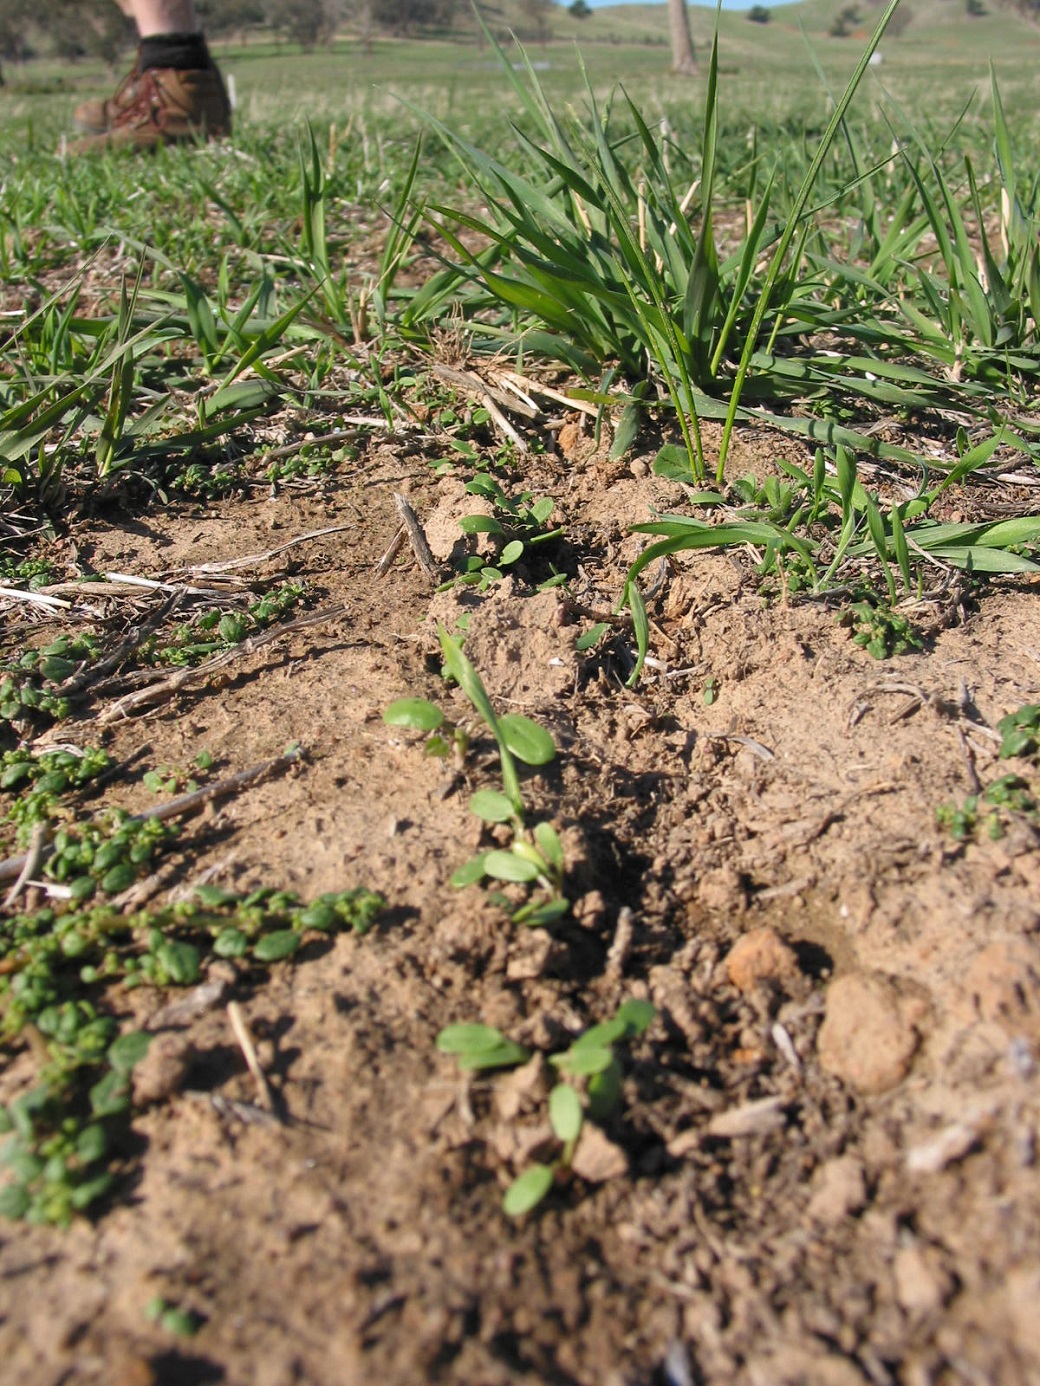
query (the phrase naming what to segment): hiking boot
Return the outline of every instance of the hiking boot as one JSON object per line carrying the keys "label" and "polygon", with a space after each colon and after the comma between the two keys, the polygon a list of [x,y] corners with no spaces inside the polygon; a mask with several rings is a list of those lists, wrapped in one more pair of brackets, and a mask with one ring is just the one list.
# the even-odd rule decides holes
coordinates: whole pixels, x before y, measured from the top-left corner
{"label": "hiking boot", "polygon": [[92,133],[70,145],[69,152],[73,154],[122,149],[148,150],[163,145],[226,136],[231,131],[231,110],[226,90],[216,66],[197,70],[162,68],[135,69],[108,102],[88,103],[75,114],[95,121]]}
{"label": "hiking boot", "polygon": [[118,115],[132,105],[137,93],[137,87],[141,74],[137,63],[122,81],[112,96],[106,99],[92,99],[78,105],[73,114],[73,127],[79,133],[89,135],[100,135],[111,129]]}

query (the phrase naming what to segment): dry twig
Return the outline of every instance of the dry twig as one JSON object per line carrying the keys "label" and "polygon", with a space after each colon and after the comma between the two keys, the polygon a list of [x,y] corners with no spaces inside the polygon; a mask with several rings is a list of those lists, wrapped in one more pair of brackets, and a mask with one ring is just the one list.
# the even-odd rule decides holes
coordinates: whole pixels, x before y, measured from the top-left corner
{"label": "dry twig", "polygon": [[376,566],[376,574],[381,577],[385,576],[398,554],[406,538],[406,531],[403,524],[398,530],[386,551]]}
{"label": "dry twig", "polygon": [[240,1048],[249,1071],[253,1078],[257,1088],[258,1106],[272,1114],[274,1109],[273,1096],[265,1073],[259,1061],[255,1045],[238,1002],[232,1001],[227,1004],[227,1013],[233,1034]]}
{"label": "dry twig", "polygon": [[207,563],[190,567],[184,571],[186,575],[214,575],[256,565],[278,556],[296,546],[315,539],[342,532],[355,527],[353,524],[340,524],[300,535],[272,549],[219,563]]}
{"label": "dry twig", "polygon": [[402,525],[405,530],[417,561],[429,579],[435,584],[439,582],[441,574],[433,555],[420,522],[413,508],[404,496],[395,492],[393,498]]}
{"label": "dry twig", "polygon": [[3,901],[2,910],[9,910],[14,906],[22,891],[32,878],[44,858],[47,833],[47,823],[39,822],[34,826],[29,849],[23,859],[23,864],[14,884]]}
{"label": "dry twig", "polygon": [[[276,758],[260,763],[216,783],[177,797],[133,817],[130,821],[141,822],[151,819],[164,820],[193,813],[210,801],[234,794],[271,774],[281,773],[302,759],[302,751],[298,747]],[[31,856],[29,852],[0,862],[0,882],[18,877]],[[44,849],[41,860],[50,855],[49,849]]]}
{"label": "dry twig", "polygon": [[127,717],[144,707],[162,702],[190,684],[203,681],[213,673],[245,655],[251,654],[294,632],[339,618],[347,612],[346,605],[338,605],[280,624],[246,640],[197,666],[181,669],[171,675],[159,676],[162,682],[157,682],[128,694],[111,704],[101,712],[98,719],[101,724],[107,724]]}

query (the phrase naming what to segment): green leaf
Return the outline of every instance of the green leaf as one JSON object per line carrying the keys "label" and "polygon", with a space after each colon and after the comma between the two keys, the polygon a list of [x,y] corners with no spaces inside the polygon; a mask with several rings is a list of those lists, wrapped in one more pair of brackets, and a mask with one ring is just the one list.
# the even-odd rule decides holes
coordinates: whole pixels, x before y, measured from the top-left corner
{"label": "green leaf", "polygon": [[437,1035],[436,1046],[439,1052],[455,1056],[463,1070],[481,1070],[515,1066],[526,1061],[529,1056],[525,1049],[507,1038],[492,1027],[476,1023],[466,1023],[447,1026]]}
{"label": "green leaf", "polygon": [[652,468],[654,474],[668,480],[688,483],[694,480],[690,457],[686,449],[676,444],[669,443],[662,446],[655,457]]}
{"label": "green leaf", "polygon": [[17,1220],[24,1217],[29,1208],[31,1200],[27,1190],[20,1184],[9,1184],[0,1189],[0,1216],[12,1220]]}
{"label": "green leaf", "polygon": [[445,717],[443,711],[434,704],[424,699],[414,698],[399,699],[389,705],[384,712],[383,719],[387,725],[406,727],[426,733],[434,731],[444,723]]}
{"label": "green leaf", "polygon": [[504,546],[499,557],[499,561],[503,567],[509,566],[516,562],[522,557],[524,550],[524,545],[522,541],[518,540],[513,540]]}
{"label": "green leaf", "polygon": [[121,1074],[128,1074],[138,1062],[145,1057],[150,1046],[153,1036],[141,1031],[132,1031],[120,1035],[108,1049],[107,1058],[112,1068]]}
{"label": "green leaf", "polygon": [[1011,758],[1028,755],[1036,743],[1036,736],[1024,730],[1019,729],[1005,732],[1002,741],[999,752],[1000,758]]}
{"label": "green leaf", "polygon": [[448,674],[455,680],[491,730],[499,745],[504,793],[510,798],[517,815],[522,815],[523,805],[518,774],[512,754],[503,734],[486,689],[475,668],[463,652],[460,641],[453,638],[439,622],[438,636]]}
{"label": "green leaf", "polygon": [[531,928],[547,926],[564,916],[570,908],[569,900],[558,898],[542,902],[531,901],[517,909],[512,916],[513,922]]}
{"label": "green leaf", "polygon": [[588,1076],[605,1071],[614,1060],[612,1048],[591,1045],[583,1046],[574,1045],[563,1055],[554,1056],[550,1062],[574,1076]]}
{"label": "green leaf", "polygon": [[486,862],[487,853],[482,853],[472,858],[457,869],[450,878],[450,883],[453,888],[460,889],[476,883],[484,878],[487,873]]}
{"label": "green leaf", "polygon": [[213,884],[205,884],[196,887],[193,893],[202,905],[208,908],[216,908],[234,903],[238,900],[239,896],[234,892]]}
{"label": "green leaf", "polygon": [[70,1195],[71,1207],[77,1211],[83,1211],[99,1198],[105,1195],[112,1187],[114,1183],[114,1176],[108,1172],[103,1172],[93,1178],[75,1186]]}
{"label": "green leaf", "polygon": [[589,1114],[597,1121],[605,1120],[616,1110],[622,1095],[622,1069],[616,1057],[608,1067],[598,1074],[590,1076],[587,1083],[586,1092]]}
{"label": "green leaf", "polygon": [[76,670],[77,666],[73,661],[57,656],[50,656],[40,661],[40,672],[45,679],[54,682],[61,682],[69,678]]}
{"label": "green leaf", "polygon": [[487,822],[500,823],[509,821],[514,815],[513,806],[507,797],[499,791],[485,789],[477,792],[471,798],[469,808],[474,815]]}
{"label": "green leaf", "polygon": [[549,1096],[549,1118],[554,1132],[559,1140],[565,1144],[569,1144],[577,1140],[581,1130],[584,1116],[580,1099],[574,1089],[566,1083],[560,1083],[553,1088]]}
{"label": "green leaf", "polygon": [[106,1153],[108,1146],[108,1142],[105,1128],[99,1124],[92,1124],[84,1127],[79,1134],[76,1141],[76,1156],[82,1165],[89,1165],[101,1159]]}
{"label": "green leaf", "polygon": [[216,414],[232,409],[247,410],[259,409],[271,400],[284,392],[284,387],[277,382],[258,378],[221,385],[214,394],[202,402],[202,415],[207,420],[213,419]]}
{"label": "green leaf", "polygon": [[607,623],[599,622],[592,627],[575,641],[575,650],[579,653],[584,653],[593,648],[599,641],[602,636],[609,628]]}
{"label": "green leaf", "polygon": [[547,1196],[553,1185],[555,1174],[554,1167],[541,1164],[531,1166],[515,1179],[507,1190],[503,1199],[503,1210],[509,1217],[520,1217],[531,1211]]}
{"label": "green leaf", "polygon": [[100,886],[105,893],[112,895],[118,894],[127,889],[136,881],[138,872],[131,862],[121,862],[109,869],[101,879]]}
{"label": "green leaf", "polygon": [[611,1046],[626,1035],[625,1021],[617,1015],[610,1019],[592,1026],[573,1042],[571,1052],[586,1048],[602,1048]]}
{"label": "green leaf", "polygon": [[637,583],[633,580],[636,567],[645,559],[650,550],[662,546],[650,546],[633,566],[626,580],[623,599],[630,609],[637,646],[637,660],[626,686],[633,687],[638,680],[649,650],[649,620],[643,597]]}
{"label": "green leaf", "polygon": [[536,845],[548,864],[561,874],[565,866],[563,850],[558,834],[551,824],[543,821],[534,826],[533,833]]}
{"label": "green leaf", "polygon": [[493,1048],[458,1056],[459,1067],[464,1070],[476,1071],[518,1066],[526,1061],[529,1056],[527,1051],[512,1041],[504,1039],[501,1043]]}
{"label": "green leaf", "polygon": [[329,932],[336,924],[336,912],[332,904],[327,901],[319,899],[305,909],[300,912],[297,922],[300,928],[322,932]]}
{"label": "green leaf", "polygon": [[486,873],[495,879],[515,883],[529,883],[535,881],[542,874],[538,866],[533,862],[508,850],[496,850],[486,854],[483,862]]}
{"label": "green leaf", "polygon": [[440,1052],[453,1055],[470,1054],[494,1048],[504,1042],[504,1037],[501,1032],[493,1027],[477,1023],[461,1023],[445,1027],[437,1034],[436,1047]]}
{"label": "green leaf", "polygon": [[[610,460],[617,460],[623,457],[634,445],[642,423],[643,415],[643,407],[641,401],[632,398],[625,406],[619,420],[609,455]],[[689,476],[689,463],[687,458],[686,463],[686,472]]]}
{"label": "green leaf", "polygon": [[194,985],[199,979],[199,953],[197,948],[190,943],[165,941],[156,949],[156,958],[173,983],[179,985]]}
{"label": "green leaf", "polygon": [[169,1332],[179,1337],[189,1338],[195,1336],[202,1325],[201,1320],[191,1312],[185,1311],[175,1306],[165,1309],[159,1319],[159,1326]]}
{"label": "green leaf", "polygon": [[94,1115],[100,1118],[116,1115],[127,1110],[130,1105],[130,1087],[126,1075],[113,1070],[91,1088],[89,1094],[91,1109]]}
{"label": "green leaf", "polygon": [[280,961],[292,956],[299,948],[301,941],[300,935],[292,930],[279,930],[263,935],[253,947],[253,955],[258,961],[267,962]]}
{"label": "green leaf", "polygon": [[228,927],[221,930],[214,939],[213,950],[218,957],[230,959],[244,956],[248,948],[248,938],[242,930],[234,927]]}
{"label": "green leaf", "polygon": [[500,522],[493,517],[481,514],[474,514],[461,517],[458,522],[461,530],[466,534],[475,534],[484,533],[499,534],[503,533],[503,528]]}
{"label": "green leaf", "polygon": [[533,767],[549,763],[555,758],[556,748],[551,734],[536,722],[520,714],[506,714],[498,718],[499,731],[509,749],[519,760]]}
{"label": "green leaf", "polygon": [[625,1034],[629,1036],[635,1036],[643,1034],[649,1027],[656,1015],[656,1010],[650,1002],[639,998],[629,998],[617,1011],[615,1019],[624,1025]]}

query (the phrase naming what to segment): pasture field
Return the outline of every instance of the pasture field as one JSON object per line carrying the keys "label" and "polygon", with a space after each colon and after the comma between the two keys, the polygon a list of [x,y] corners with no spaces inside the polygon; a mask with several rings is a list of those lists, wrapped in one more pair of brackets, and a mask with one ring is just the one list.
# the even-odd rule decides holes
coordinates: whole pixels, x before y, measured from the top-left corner
{"label": "pasture field", "polygon": [[1040,1117],[1040,145],[1038,31],[1004,8],[974,19],[941,0],[921,0],[902,32],[829,37],[833,5],[777,9],[767,25],[694,11],[699,76],[669,77],[663,11],[628,5],[554,23],[546,45],[342,38],[321,54],[250,41],[219,54],[237,98],[234,140],[141,158],[76,154],[65,141],[75,104],[112,81],[98,66],[6,65],[0,100],[0,858],[0,1344],[11,1380],[39,1383],[508,1383],[826,1386],[1029,1381],[1039,1374],[1040,1211],[1034,1198]]}

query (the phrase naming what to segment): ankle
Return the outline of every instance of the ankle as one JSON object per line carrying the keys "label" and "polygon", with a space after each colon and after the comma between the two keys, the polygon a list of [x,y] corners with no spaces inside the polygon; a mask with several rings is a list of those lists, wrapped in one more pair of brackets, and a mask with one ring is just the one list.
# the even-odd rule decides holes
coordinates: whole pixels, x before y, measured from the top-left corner
{"label": "ankle", "polygon": [[138,67],[141,72],[150,69],[202,70],[211,67],[211,60],[204,36],[200,33],[186,33],[182,34],[154,35],[142,39],[139,51]]}

